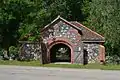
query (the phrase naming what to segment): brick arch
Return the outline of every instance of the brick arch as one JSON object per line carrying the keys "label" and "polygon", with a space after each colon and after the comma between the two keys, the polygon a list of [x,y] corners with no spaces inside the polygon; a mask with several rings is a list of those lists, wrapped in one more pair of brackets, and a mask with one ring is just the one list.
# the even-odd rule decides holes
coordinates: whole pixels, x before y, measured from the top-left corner
{"label": "brick arch", "polygon": [[61,40],[56,40],[58,41],[55,41],[50,44],[49,43],[48,49],[49,47],[49,55],[48,53],[49,57],[49,61],[50,59],[50,55],[51,55],[50,51],[53,46],[59,44],[63,44],[69,47],[71,51],[70,55],[71,53],[71,63],[73,63],[73,46],[69,43],[65,41]]}

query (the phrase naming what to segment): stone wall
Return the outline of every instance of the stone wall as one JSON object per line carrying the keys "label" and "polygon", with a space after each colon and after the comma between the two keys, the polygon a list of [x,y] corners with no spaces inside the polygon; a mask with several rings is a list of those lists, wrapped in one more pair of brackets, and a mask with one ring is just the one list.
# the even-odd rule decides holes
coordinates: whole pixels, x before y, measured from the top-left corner
{"label": "stone wall", "polygon": [[35,60],[39,60],[41,56],[41,48],[39,43],[26,43],[22,44],[22,45],[20,53],[21,51],[20,56],[21,57],[26,59]]}
{"label": "stone wall", "polygon": [[58,41],[63,41],[63,44],[67,44],[66,43],[70,45],[71,47],[71,56],[72,54],[71,59],[71,63],[82,63],[83,61],[83,53],[81,47],[81,34],[79,34],[78,30],[77,30],[68,24],[62,21],[59,21],[59,22],[54,25],[53,25],[44,31],[43,31],[42,35],[43,39],[43,43],[44,42],[48,43],[48,46],[51,46],[51,42],[52,43],[56,42],[54,41],[58,42],[56,41],[60,42]]}
{"label": "stone wall", "polygon": [[84,45],[84,49],[87,51],[88,55],[88,63],[93,63],[98,62],[99,50],[99,44],[89,43],[85,43]]}
{"label": "stone wall", "polygon": [[47,43],[48,41],[52,39],[53,41],[53,38],[61,38],[68,39],[72,44],[73,45],[77,46],[77,45],[80,41],[81,40],[81,36],[76,29],[75,29],[69,25],[61,21],[59,21],[59,22],[51,27],[44,31],[43,31],[42,35],[43,39],[43,41]]}

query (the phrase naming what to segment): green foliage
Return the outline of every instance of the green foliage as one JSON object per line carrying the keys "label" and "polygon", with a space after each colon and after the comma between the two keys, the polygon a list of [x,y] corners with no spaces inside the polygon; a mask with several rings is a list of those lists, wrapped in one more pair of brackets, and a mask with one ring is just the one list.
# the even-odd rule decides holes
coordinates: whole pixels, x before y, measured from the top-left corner
{"label": "green foliage", "polygon": [[54,20],[52,19],[54,18],[58,15],[60,15],[66,19],[69,20],[81,21],[82,22],[85,18],[84,14],[82,13],[82,9],[84,4],[84,0],[49,0],[51,1],[45,0],[46,5],[45,3],[46,8],[50,15],[50,20]]}
{"label": "green foliage", "polygon": [[[22,40],[23,37],[24,39],[24,37],[29,35],[29,34],[33,36],[35,36],[39,34],[40,32],[39,33],[39,28],[41,27],[42,24],[40,23],[38,24],[38,20],[41,21],[43,20],[43,18],[42,14],[44,14],[43,5],[43,1],[41,0],[31,0],[33,1],[27,0],[4,0],[4,1],[2,0],[0,3],[0,46],[3,48],[8,50],[8,48],[12,45],[17,45],[17,41]],[[41,24],[40,26],[39,24],[40,24]]]}
{"label": "green foliage", "polygon": [[2,37],[1,46],[6,49],[8,49],[10,45],[16,45],[17,40],[19,36],[18,34],[18,30],[20,26],[20,23],[23,22],[25,17],[27,17],[27,14],[30,12],[27,10],[30,10],[30,7],[27,5],[31,3],[27,3],[27,1],[23,0],[6,0],[8,1],[3,1],[0,6],[1,6],[0,9],[0,31],[1,29],[0,33]]}
{"label": "green foliage", "polygon": [[120,29],[119,24],[120,26],[119,22],[120,24],[120,1],[118,0],[91,0],[93,1],[89,3],[90,8],[89,6],[90,11],[89,12],[89,16],[87,22],[88,26],[89,24],[89,28],[90,28],[97,31],[98,33],[103,34],[106,40],[105,47],[106,45],[106,50],[109,55],[116,55],[120,56],[120,48],[119,50],[120,44],[119,46],[120,42]]}
{"label": "green foliage", "polygon": [[[45,0],[1,0],[0,5],[0,39],[1,47],[8,50],[8,48],[12,45],[17,45],[17,42],[18,40],[34,40],[38,38],[38,35],[40,35],[40,28],[44,27],[46,25],[56,17],[59,15],[60,15],[69,20],[77,20],[82,21],[84,17],[81,10],[81,8],[82,10],[83,0],[49,0],[51,1]],[[33,35],[35,38],[33,39]]]}
{"label": "green foliage", "polygon": [[120,64],[120,57],[116,55],[112,55],[114,56],[106,56],[106,63],[109,64],[113,64],[117,65]]}
{"label": "green foliage", "polygon": [[104,36],[106,40],[105,47],[106,45],[106,50],[109,55],[113,55],[115,54],[119,56],[120,56],[120,48],[119,50],[120,44],[120,29],[119,25],[120,19],[120,1],[118,0],[1,0],[0,3],[0,47],[3,49],[8,50],[10,46],[14,46],[18,45],[18,41],[21,40],[25,40],[34,41],[39,39],[40,35],[40,29],[42,28],[50,22],[59,15],[60,15],[66,19],[69,20],[76,20],[82,22],[84,21],[84,25],[85,24],[90,28],[103,35],[105,35]]}
{"label": "green foliage", "polygon": [[13,55],[18,54],[19,49],[18,48],[14,46],[10,46],[9,49],[9,54]]}
{"label": "green foliage", "polygon": [[36,39],[36,37],[34,36],[30,37],[27,39],[30,41],[35,41]]}
{"label": "green foliage", "polygon": [[3,50],[4,49],[0,48],[0,56],[3,55]]}

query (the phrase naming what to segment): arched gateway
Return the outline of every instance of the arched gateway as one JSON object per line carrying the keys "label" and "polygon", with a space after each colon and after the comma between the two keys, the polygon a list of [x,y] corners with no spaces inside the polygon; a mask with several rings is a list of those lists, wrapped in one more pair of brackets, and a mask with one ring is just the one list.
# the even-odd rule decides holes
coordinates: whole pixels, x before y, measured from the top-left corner
{"label": "arched gateway", "polygon": [[[48,50],[47,51],[47,59],[48,63],[57,62],[68,62],[82,64],[93,63],[102,61],[101,60],[101,58],[104,62],[104,48],[101,49],[100,44],[101,46],[104,42],[104,37],[103,37],[95,32],[91,30],[79,23],[75,21],[71,22],[68,22],[68,21],[64,19],[59,16],[56,19],[42,29],[41,32],[43,40],[43,41],[46,45]],[[43,54],[44,56],[44,53]]]}
{"label": "arched gateway", "polygon": [[52,45],[50,49],[50,62],[71,62],[71,48],[67,45],[63,43],[59,43]]}
{"label": "arched gateway", "polygon": [[[41,35],[42,41],[40,41],[41,54],[39,55],[41,56],[40,58],[42,63],[46,63],[61,62],[67,62],[81,64],[85,64],[98,62],[102,61],[103,63],[105,60],[105,49],[103,45],[103,44],[105,41],[104,37],[103,37],[97,33],[86,27],[79,23],[80,22],[74,21],[70,21],[70,22],[66,20],[59,16],[49,24],[42,29],[41,31]],[[34,51],[33,49],[34,52],[32,53],[34,53],[39,50]],[[29,50],[32,50],[32,46],[31,49]],[[31,46],[26,46],[29,47]],[[27,50],[26,48],[25,50]]]}

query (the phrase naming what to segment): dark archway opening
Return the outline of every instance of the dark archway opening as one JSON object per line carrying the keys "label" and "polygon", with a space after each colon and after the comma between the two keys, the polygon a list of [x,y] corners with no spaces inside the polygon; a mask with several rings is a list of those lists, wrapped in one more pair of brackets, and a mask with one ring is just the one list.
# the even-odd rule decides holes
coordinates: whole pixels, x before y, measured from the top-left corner
{"label": "dark archway opening", "polygon": [[71,50],[67,45],[60,43],[55,45],[50,49],[50,61],[53,62],[71,62]]}

